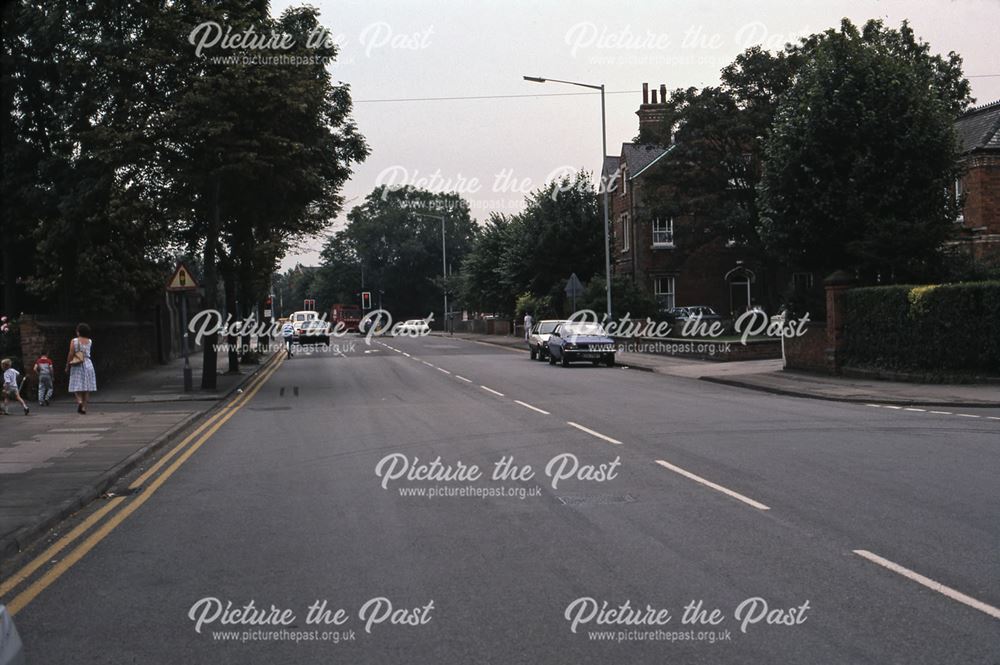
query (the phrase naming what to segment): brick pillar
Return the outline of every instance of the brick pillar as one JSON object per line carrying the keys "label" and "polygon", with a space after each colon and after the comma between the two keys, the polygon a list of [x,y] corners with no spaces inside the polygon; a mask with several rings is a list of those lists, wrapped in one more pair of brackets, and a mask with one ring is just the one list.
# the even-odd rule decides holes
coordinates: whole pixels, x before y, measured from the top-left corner
{"label": "brick pillar", "polygon": [[832,374],[838,374],[842,364],[842,352],[844,345],[844,336],[843,332],[845,315],[844,308],[846,291],[855,283],[853,275],[840,269],[827,277],[824,281],[826,300],[826,363],[828,371]]}

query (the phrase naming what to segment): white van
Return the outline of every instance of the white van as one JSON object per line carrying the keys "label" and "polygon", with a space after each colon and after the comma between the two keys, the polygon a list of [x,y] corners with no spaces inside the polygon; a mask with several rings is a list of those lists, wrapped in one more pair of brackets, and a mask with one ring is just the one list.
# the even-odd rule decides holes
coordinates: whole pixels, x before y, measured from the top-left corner
{"label": "white van", "polygon": [[294,328],[294,335],[297,339],[302,331],[304,322],[318,320],[319,316],[318,312],[309,310],[300,310],[292,313],[288,319],[292,324]]}

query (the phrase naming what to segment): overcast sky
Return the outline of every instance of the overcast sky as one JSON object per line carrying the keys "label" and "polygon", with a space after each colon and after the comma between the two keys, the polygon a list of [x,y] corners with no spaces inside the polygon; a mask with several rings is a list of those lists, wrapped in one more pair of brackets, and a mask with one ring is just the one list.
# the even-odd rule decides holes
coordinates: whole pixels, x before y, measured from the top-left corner
{"label": "overcast sky", "polygon": [[[553,83],[539,84],[522,81],[523,74],[607,85],[608,152],[615,155],[636,133],[642,82],[674,88],[717,84],[719,70],[749,45],[762,43],[773,50],[801,36],[836,26],[844,15],[857,23],[877,17],[896,27],[905,18],[936,53],[960,52],[978,104],[1000,100],[1000,51],[995,34],[1000,23],[1000,0],[797,0],[759,0],[727,3],[702,0],[641,1],[507,0],[494,2],[366,0],[312,1],[343,50],[332,68],[335,79],[351,85],[355,104],[354,118],[371,146],[371,157],[358,167],[344,191],[350,209],[379,184],[412,184],[435,190],[458,190],[471,201],[476,219],[485,220],[491,211],[517,212],[525,194],[567,169],[599,170],[601,151],[599,95],[565,95],[587,90]],[[283,262],[283,267],[316,264],[323,238],[314,238]],[[383,101],[434,97],[495,96],[526,95],[501,98],[433,101]],[[298,2],[273,2],[274,14]],[[344,223],[344,215],[331,224],[331,231]]]}

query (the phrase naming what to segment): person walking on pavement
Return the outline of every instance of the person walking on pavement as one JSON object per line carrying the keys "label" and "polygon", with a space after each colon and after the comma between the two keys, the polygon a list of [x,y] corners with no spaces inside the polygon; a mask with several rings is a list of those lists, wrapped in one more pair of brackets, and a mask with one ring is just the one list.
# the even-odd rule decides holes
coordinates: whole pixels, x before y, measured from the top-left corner
{"label": "person walking on pavement", "polygon": [[0,369],[3,373],[3,383],[2,390],[3,394],[2,403],[2,411],[3,415],[8,415],[7,404],[9,399],[13,399],[20,402],[24,410],[24,414],[28,415],[30,410],[23,399],[20,394],[18,378],[20,373],[13,369],[10,358],[0,361]]}
{"label": "person walking on pavement", "polygon": [[91,359],[92,343],[89,324],[81,323],[76,328],[77,335],[70,343],[69,351],[66,368],[69,374],[69,391],[75,393],[78,414],[87,414],[87,407],[90,393],[97,391],[96,375],[93,363]]}
{"label": "person walking on pavement", "polygon": [[38,400],[40,406],[48,406],[54,393],[53,376],[53,362],[44,351],[35,362],[33,370],[38,378]]}
{"label": "person walking on pavement", "polygon": [[292,344],[294,333],[294,325],[288,320],[282,327],[282,333],[288,357],[292,357]]}
{"label": "person walking on pavement", "polygon": [[533,318],[530,313],[531,312],[526,312],[524,318],[524,331],[525,339],[527,342],[531,334],[531,330],[533,323]]}

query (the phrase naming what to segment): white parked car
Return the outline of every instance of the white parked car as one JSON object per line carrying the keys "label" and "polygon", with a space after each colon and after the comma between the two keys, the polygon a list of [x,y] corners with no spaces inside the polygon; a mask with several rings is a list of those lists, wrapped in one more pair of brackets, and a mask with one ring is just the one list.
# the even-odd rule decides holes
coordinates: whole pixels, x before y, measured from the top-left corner
{"label": "white parked car", "polygon": [[430,334],[430,327],[425,319],[411,319],[403,322],[393,327],[393,334],[400,336],[425,336]]}
{"label": "white parked car", "polygon": [[5,606],[0,605],[0,665],[24,665],[25,661],[22,642],[13,623],[12,619],[7,611]]}
{"label": "white parked car", "polygon": [[550,335],[564,320],[543,320],[534,324],[528,338],[528,342],[531,360],[546,360],[548,353],[548,343]]}

